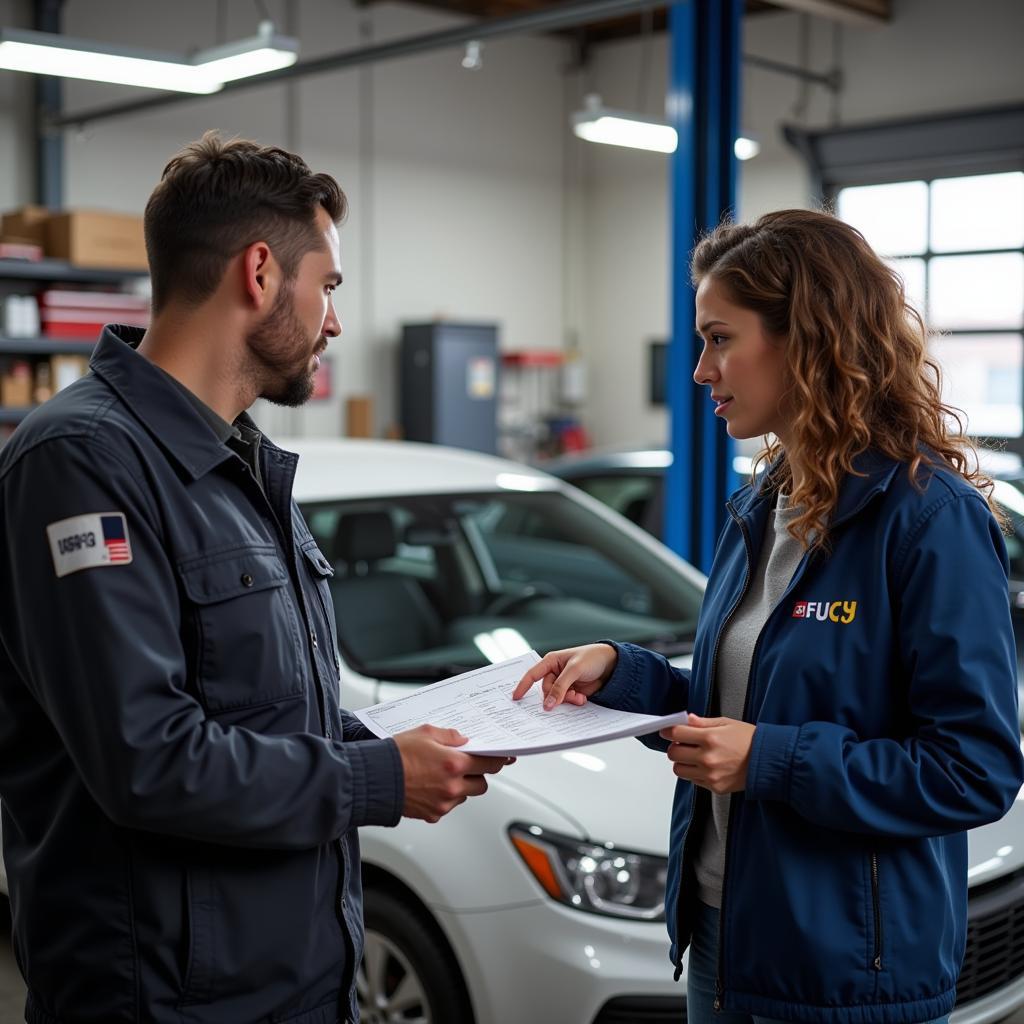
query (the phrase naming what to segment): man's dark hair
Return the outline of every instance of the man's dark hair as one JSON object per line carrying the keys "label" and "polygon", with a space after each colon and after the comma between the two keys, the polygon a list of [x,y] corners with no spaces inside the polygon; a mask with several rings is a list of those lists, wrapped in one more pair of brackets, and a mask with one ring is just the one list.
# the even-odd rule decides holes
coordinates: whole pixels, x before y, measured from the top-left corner
{"label": "man's dark hair", "polygon": [[158,313],[172,298],[196,305],[208,298],[220,284],[229,260],[253,242],[265,240],[288,278],[294,278],[303,254],[323,246],[315,224],[317,208],[322,206],[336,224],[347,214],[347,199],[332,176],[313,172],[300,157],[277,147],[261,146],[245,139],[222,140],[216,131],[208,131],[197,141],[190,143],[169,161],[147,204],[144,219],[145,239],[151,275],[153,313]]}

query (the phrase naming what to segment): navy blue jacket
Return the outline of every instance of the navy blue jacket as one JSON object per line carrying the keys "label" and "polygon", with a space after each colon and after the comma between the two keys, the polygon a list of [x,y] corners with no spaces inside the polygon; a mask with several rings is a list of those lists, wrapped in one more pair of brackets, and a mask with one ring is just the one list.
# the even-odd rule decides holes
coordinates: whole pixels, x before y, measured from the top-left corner
{"label": "navy blue jacket", "polygon": [[[906,467],[871,453],[843,483],[832,525],[832,554],[806,554],[755,644],[743,720],[756,723],[745,792],[733,796],[726,854],[718,982],[722,1008],[786,1020],[846,1024],[910,1024],[943,1016],[952,1008],[966,941],[966,829],[999,819],[1012,804],[1024,780],[1017,714],[1014,648],[1007,599],[1007,562],[1002,536],[982,496],[962,478],[941,468],[925,472],[915,490]],[[707,715],[720,633],[746,591],[761,548],[772,504],[768,490],[744,487],[733,496],[714,560],[698,627],[692,672],[676,670],[658,655],[622,644],[615,672],[598,697],[603,704],[658,715],[686,709]],[[666,907],[673,963],[678,964],[691,936],[698,826],[708,811],[708,792],[682,780],[675,791]],[[667,748],[655,735],[648,745]]]}
{"label": "navy blue jacket", "polygon": [[[394,742],[377,740],[339,706],[339,661],[328,581],[331,571],[290,495],[297,458],[264,441],[261,466],[265,494],[243,461],[224,444],[173,382],[108,328],[94,353],[91,373],[30,415],[0,454],[0,791],[16,954],[29,989],[27,1015],[31,1024],[256,1024],[329,1024],[357,1017],[352,976],[362,951],[360,874],[356,826],[398,822],[404,797],[401,760]],[[142,332],[117,329],[132,344]]]}

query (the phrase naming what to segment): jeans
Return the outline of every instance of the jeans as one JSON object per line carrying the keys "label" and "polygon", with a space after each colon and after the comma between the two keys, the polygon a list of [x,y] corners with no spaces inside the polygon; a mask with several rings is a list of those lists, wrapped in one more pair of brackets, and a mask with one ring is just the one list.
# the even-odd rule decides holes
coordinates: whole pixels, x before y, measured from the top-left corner
{"label": "jeans", "polygon": [[[714,1011],[718,953],[719,911],[700,902],[698,906],[694,930],[689,949],[689,959],[687,971],[687,1014],[688,1024],[786,1024],[778,1020],[736,1011]],[[926,1024],[948,1024],[948,1015],[931,1021]]]}

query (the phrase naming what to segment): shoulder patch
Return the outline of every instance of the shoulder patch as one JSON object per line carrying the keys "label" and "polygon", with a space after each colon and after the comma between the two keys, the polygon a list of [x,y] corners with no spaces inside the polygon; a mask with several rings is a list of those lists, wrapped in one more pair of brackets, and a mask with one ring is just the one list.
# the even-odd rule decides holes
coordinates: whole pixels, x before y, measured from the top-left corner
{"label": "shoulder patch", "polygon": [[46,528],[57,578],[88,568],[129,564],[132,560],[132,555],[125,516],[121,511],[80,515],[49,524]]}

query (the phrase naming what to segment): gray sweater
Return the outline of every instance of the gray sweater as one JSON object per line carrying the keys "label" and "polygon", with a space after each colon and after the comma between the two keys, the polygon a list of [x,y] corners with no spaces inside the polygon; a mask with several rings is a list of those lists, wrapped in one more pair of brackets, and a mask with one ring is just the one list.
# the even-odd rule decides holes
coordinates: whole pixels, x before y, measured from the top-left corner
{"label": "gray sweater", "polygon": [[[789,534],[787,527],[801,510],[789,507],[788,496],[780,494],[773,518],[767,529],[759,559],[746,594],[722,633],[710,715],[742,720],[754,647],[765,622],[787,588],[804,553],[802,544]],[[705,820],[695,867],[699,899],[707,905],[720,909],[725,850],[731,794],[711,794],[711,812]]]}

